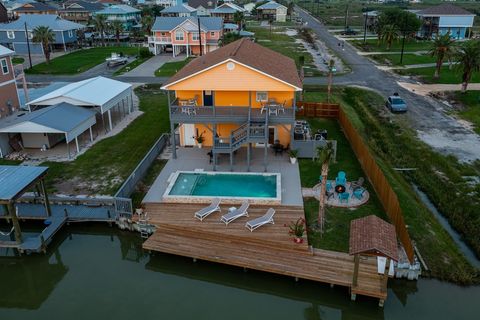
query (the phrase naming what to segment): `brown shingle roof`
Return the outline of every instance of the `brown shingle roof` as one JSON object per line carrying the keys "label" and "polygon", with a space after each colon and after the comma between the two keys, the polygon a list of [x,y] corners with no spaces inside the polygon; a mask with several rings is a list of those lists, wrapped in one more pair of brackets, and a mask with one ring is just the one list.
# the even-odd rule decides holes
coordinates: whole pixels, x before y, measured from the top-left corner
{"label": "brown shingle roof", "polygon": [[419,11],[418,14],[425,15],[474,15],[474,14],[460,7],[449,4],[444,3],[437,6],[430,7]]}
{"label": "brown shingle roof", "polygon": [[357,219],[351,221],[350,232],[350,246],[349,251],[350,255],[359,254],[370,254],[388,257],[396,261],[398,261],[397,237],[396,236],[395,227],[378,217],[373,215]]}
{"label": "brown shingle roof", "polygon": [[193,60],[185,66],[166,82],[164,85],[167,86],[177,81],[185,78],[191,75],[230,59],[260,71],[296,87],[301,88],[302,82],[298,74],[294,60],[267,48],[253,42],[247,39],[243,38]]}

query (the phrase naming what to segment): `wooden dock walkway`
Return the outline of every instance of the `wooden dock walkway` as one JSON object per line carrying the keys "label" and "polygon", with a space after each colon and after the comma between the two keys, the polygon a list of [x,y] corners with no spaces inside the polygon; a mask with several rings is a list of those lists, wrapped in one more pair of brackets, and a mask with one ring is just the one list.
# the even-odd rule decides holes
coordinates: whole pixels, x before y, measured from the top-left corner
{"label": "wooden dock walkway", "polygon": [[[201,222],[193,217],[194,212],[202,206],[195,204],[146,203],[146,211],[149,218],[149,222],[157,226],[157,231],[142,245],[145,249],[178,255],[289,276],[301,279],[306,279],[336,285],[348,287],[352,294],[363,295],[385,300],[387,296],[387,291],[382,276],[377,273],[376,258],[361,260],[357,287],[352,287],[354,264],[354,258],[346,253],[314,249],[309,249],[306,241],[302,244],[294,244],[288,233],[288,224],[304,216],[303,208],[290,206],[275,206],[275,225],[267,225],[251,232],[245,228],[245,221],[261,216],[269,207],[255,205],[250,207],[249,212],[250,218],[241,218],[227,226],[220,221],[221,214],[215,213]],[[225,213],[228,206],[223,206],[221,211]]]}

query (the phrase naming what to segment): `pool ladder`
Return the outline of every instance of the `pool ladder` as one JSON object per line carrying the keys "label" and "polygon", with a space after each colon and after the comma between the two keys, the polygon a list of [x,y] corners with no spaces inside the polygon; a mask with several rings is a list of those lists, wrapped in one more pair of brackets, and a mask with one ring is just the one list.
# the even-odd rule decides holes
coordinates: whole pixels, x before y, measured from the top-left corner
{"label": "pool ladder", "polygon": [[143,211],[139,212],[139,217],[138,224],[141,237],[145,239],[149,237],[150,233],[149,230],[148,217],[147,213],[142,210]]}

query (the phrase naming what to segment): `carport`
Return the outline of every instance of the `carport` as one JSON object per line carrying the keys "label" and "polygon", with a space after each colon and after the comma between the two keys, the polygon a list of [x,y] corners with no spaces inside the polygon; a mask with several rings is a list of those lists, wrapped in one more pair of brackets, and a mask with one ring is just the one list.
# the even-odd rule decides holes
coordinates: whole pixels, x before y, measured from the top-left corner
{"label": "carport", "polygon": [[90,131],[90,140],[93,141],[92,127],[96,122],[95,111],[65,103],[55,104],[29,113],[19,113],[3,120],[0,124],[0,133],[17,133],[21,135],[23,148],[48,148],[52,147],[59,142],[65,140],[67,145],[68,155],[70,158],[70,142],[75,141],[77,153],[81,152],[77,137],[88,130]]}
{"label": "carport", "polygon": [[68,103],[72,105],[90,108],[94,108],[102,117],[102,123],[106,112],[108,117],[109,130],[111,131],[113,127],[112,120],[112,111],[118,112],[121,117],[128,113],[132,112],[133,108],[133,96],[132,85],[127,83],[99,76],[70,84],[53,91],[37,99],[28,102],[27,105],[32,111],[41,107],[55,105],[64,102]]}

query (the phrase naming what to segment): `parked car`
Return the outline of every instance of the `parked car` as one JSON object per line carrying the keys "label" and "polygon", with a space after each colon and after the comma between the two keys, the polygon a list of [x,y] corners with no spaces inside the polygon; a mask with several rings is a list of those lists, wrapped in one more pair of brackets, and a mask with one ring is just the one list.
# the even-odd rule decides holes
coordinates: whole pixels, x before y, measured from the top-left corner
{"label": "parked car", "polygon": [[388,97],[387,101],[386,102],[386,107],[390,109],[391,112],[406,112],[407,110],[407,105],[405,101],[397,94],[399,93],[394,93],[394,95]]}
{"label": "parked car", "polygon": [[340,35],[357,35],[357,31],[356,31],[352,29],[348,28],[340,33],[342,34]]}

